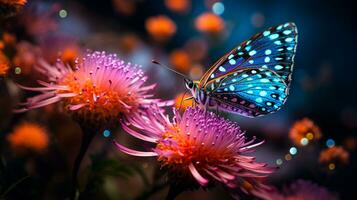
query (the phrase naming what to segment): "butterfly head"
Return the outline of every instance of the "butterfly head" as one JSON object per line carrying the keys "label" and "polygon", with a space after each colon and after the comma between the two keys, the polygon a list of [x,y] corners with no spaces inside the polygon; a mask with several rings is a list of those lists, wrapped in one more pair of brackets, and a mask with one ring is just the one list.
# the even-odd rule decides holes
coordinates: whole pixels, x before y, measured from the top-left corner
{"label": "butterfly head", "polygon": [[196,95],[198,88],[198,81],[193,81],[189,79],[185,79],[187,78],[184,79],[186,88],[191,91],[192,94],[195,98],[196,96]]}

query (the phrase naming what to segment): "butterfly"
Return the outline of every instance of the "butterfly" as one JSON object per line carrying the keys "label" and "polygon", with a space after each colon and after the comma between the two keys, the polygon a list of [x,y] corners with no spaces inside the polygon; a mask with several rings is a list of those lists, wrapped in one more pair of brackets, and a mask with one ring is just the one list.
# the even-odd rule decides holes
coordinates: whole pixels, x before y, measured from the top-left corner
{"label": "butterfly", "polygon": [[238,114],[249,117],[256,117],[276,112],[280,109],[287,99],[294,63],[294,59],[296,51],[298,33],[296,25],[291,22],[272,27],[255,35],[242,43],[215,62],[199,81],[195,81],[185,78],[185,85],[190,91],[196,103],[205,108],[216,108],[225,111]]}

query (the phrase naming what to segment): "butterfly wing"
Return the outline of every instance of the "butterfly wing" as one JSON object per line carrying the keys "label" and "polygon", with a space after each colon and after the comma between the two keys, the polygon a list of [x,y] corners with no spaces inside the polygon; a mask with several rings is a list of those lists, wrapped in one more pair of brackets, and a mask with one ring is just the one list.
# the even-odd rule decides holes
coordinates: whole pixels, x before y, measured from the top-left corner
{"label": "butterfly wing", "polygon": [[289,86],[291,79],[291,75],[293,68],[297,42],[297,26],[293,23],[286,23],[278,26],[272,27],[265,31],[255,35],[232,50],[220,59],[204,74],[200,81],[200,88],[204,87],[209,81],[226,75],[240,69],[249,68],[249,69],[256,68],[256,69],[261,68],[269,69],[277,73],[284,81]]}
{"label": "butterfly wing", "polygon": [[275,112],[280,109],[285,102],[288,94],[288,87],[280,76],[275,72],[269,69],[260,68],[258,69],[241,69],[217,79],[209,81],[204,88],[209,96],[217,105],[220,109],[240,114],[244,116],[253,117],[264,115]]}

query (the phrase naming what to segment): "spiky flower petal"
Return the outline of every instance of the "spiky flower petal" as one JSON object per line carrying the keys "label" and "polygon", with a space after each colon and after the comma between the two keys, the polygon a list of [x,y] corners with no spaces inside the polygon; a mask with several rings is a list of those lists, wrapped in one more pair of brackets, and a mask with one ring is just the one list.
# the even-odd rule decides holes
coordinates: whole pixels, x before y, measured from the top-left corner
{"label": "spiky flower petal", "polygon": [[256,163],[255,157],[245,155],[245,153],[252,152],[254,148],[262,144],[263,142],[254,143],[255,137],[251,140],[247,141],[245,133],[241,131],[239,126],[235,123],[220,117],[211,112],[206,112],[198,108],[193,108],[189,107],[182,116],[174,108],[174,116],[172,120],[167,116],[158,108],[152,108],[148,110],[142,115],[138,115],[130,120],[130,125],[123,123],[122,127],[131,135],[142,140],[156,144],[155,148],[149,152],[143,152],[130,149],[114,141],[119,150],[125,153],[136,156],[157,156],[160,163],[169,169],[171,175],[179,175],[176,177],[184,177],[188,180],[193,178],[203,187],[207,186],[211,183],[219,182],[230,188],[240,188],[245,194],[252,194],[256,196],[261,196],[262,192],[270,188],[263,183],[263,179],[275,171],[275,168],[269,167],[264,163]]}

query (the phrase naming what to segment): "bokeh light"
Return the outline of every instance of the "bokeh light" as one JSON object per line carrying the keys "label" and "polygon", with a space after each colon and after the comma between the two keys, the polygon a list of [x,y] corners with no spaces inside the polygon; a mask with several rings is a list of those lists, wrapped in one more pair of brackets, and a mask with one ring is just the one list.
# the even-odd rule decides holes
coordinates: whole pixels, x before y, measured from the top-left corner
{"label": "bokeh light", "polygon": [[63,9],[59,11],[59,16],[62,18],[66,18],[68,14],[66,10],[64,9]]}
{"label": "bokeh light", "polygon": [[276,162],[277,165],[282,165],[283,164],[283,160],[281,159],[277,159]]}
{"label": "bokeh light", "polygon": [[110,130],[107,130],[107,129],[103,131],[103,135],[104,137],[108,137],[112,135],[111,134]]}
{"label": "bokeh light", "polygon": [[329,149],[330,148],[335,146],[335,141],[334,140],[330,138],[331,139],[326,140],[326,145]]}
{"label": "bokeh light", "polygon": [[292,147],[289,149],[289,153],[292,155],[296,155],[298,151],[296,147]]}
{"label": "bokeh light", "polygon": [[224,13],[225,9],[225,7],[223,3],[221,2],[217,2],[213,4],[212,9],[213,13],[215,13],[217,15],[222,15]]}

